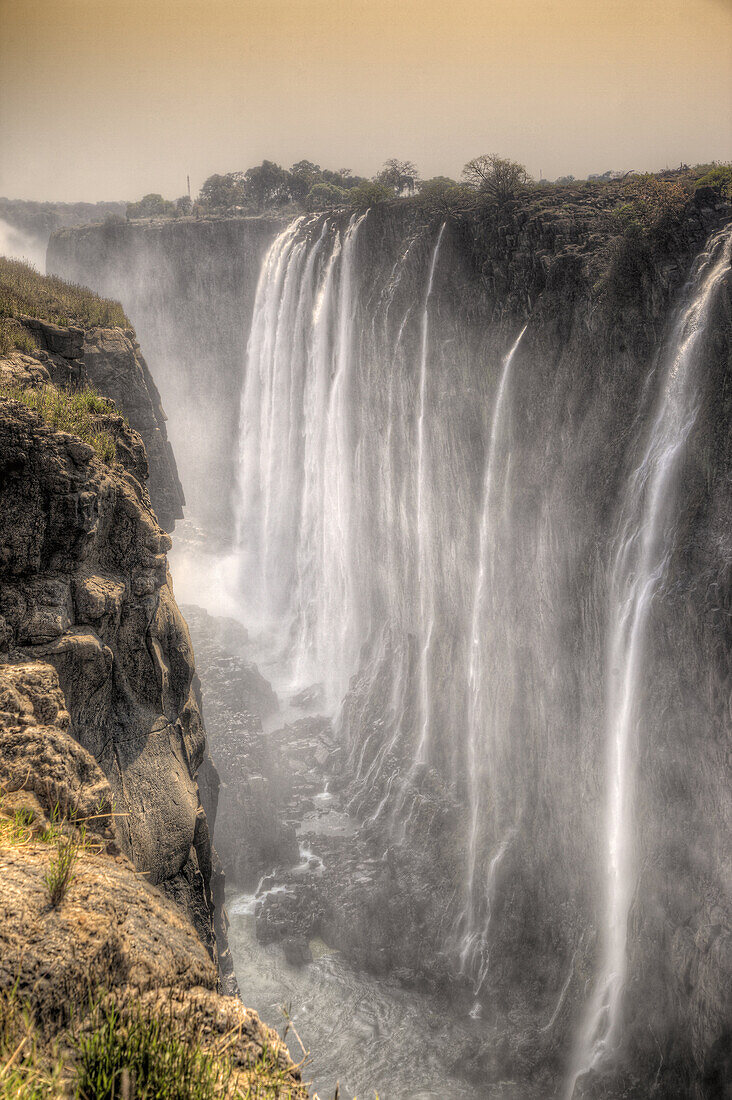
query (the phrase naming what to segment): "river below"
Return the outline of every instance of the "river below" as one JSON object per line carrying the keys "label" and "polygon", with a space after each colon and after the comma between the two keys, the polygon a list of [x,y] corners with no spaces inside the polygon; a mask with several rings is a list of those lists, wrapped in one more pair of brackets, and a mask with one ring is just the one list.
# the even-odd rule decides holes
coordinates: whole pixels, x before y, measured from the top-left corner
{"label": "river below", "polygon": [[[229,939],[243,1001],[282,1034],[286,1023],[282,1006],[286,1008],[309,1057],[302,1070],[303,1080],[311,1083],[311,1095],[322,1100],[332,1100],[339,1083],[341,1100],[372,1100],[376,1094],[380,1100],[481,1100],[486,1090],[459,1081],[450,1071],[459,1065],[461,1053],[479,1037],[480,1021],[455,1017],[455,1007],[432,996],[405,989],[397,983],[353,970],[338,952],[329,950],[322,941],[311,941],[314,961],[301,967],[288,964],[281,944],[260,944],[255,935],[254,896],[232,888],[227,891],[227,907],[231,923]],[[292,1058],[298,1064],[304,1053],[292,1032],[286,1037]]]}

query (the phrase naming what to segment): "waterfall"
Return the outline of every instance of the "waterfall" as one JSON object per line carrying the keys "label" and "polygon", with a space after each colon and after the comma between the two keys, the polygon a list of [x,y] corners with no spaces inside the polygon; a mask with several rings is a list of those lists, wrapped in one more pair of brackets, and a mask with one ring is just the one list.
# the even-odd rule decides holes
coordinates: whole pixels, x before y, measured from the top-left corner
{"label": "waterfall", "polygon": [[415,763],[425,763],[429,744],[431,713],[429,662],[431,641],[434,627],[433,585],[430,574],[433,567],[432,555],[429,543],[429,524],[426,512],[427,452],[426,435],[427,381],[429,321],[429,305],[440,247],[446,223],[442,223],[431,258],[421,323],[421,343],[419,373],[419,409],[417,439],[417,478],[416,509],[417,543],[417,577],[419,589],[421,633],[419,671],[420,729]]}
{"label": "waterfall", "polygon": [[[420,315],[408,303],[392,337],[388,314],[409,264],[421,262],[417,250],[405,249],[375,305],[365,305],[356,264],[358,236],[367,214],[353,214],[345,228],[337,218],[301,217],[279,234],[265,257],[256,293],[241,406],[240,453],[237,506],[239,586],[245,615],[287,659],[293,683],[324,682],[329,709],[336,710],[356,666],[360,647],[388,620],[416,634],[418,716],[408,720],[409,676],[394,682],[396,729],[412,724],[414,764],[426,761],[432,718],[430,663],[435,625],[434,473],[432,469],[430,305],[445,223],[432,243]],[[364,324],[354,324],[360,308]]]}
{"label": "waterfall", "polygon": [[276,238],[265,259],[257,288],[242,397],[237,517],[240,592],[248,620],[279,636],[281,646],[290,652],[293,677],[300,681],[324,680],[329,702],[334,706],[345,689],[361,641],[353,579],[351,392],[353,364],[353,266],[358,232],[367,214],[353,215],[344,231],[326,218],[297,219]]}
{"label": "waterfall", "polygon": [[[509,383],[512,363],[527,326],[524,326],[504,360],[494,406],[484,472],[476,580],[471,620],[468,684],[469,697],[467,751],[470,822],[466,898],[462,924],[464,929],[460,949],[461,969],[469,968],[477,975],[476,992],[480,989],[487,972],[488,933],[493,887],[498,869],[513,834],[511,829],[500,839],[490,860],[486,880],[478,898],[479,858],[486,785],[496,786],[495,740],[499,733],[495,726],[496,711],[488,706],[488,698],[499,690],[493,668],[487,667],[486,650],[491,643],[486,637],[486,629],[495,632],[495,624],[499,614],[499,603],[496,591],[496,555],[506,549],[510,533],[507,529],[507,499],[508,455],[506,451]],[[501,824],[496,821],[494,832],[499,836]]]}
{"label": "waterfall", "polygon": [[661,591],[674,543],[677,476],[687,440],[697,416],[699,400],[697,378],[701,365],[699,350],[716,289],[729,269],[732,246],[732,227],[715,235],[695,266],[687,295],[673,332],[658,405],[642,458],[629,480],[622,505],[616,551],[610,575],[607,662],[607,799],[605,833],[607,862],[604,917],[600,963],[595,988],[585,1014],[566,1094],[570,1100],[580,1076],[597,1067],[616,1049],[627,966],[627,928],[636,874],[632,852],[633,808],[633,759],[636,739],[642,732],[639,702],[644,683],[647,631],[653,600]]}

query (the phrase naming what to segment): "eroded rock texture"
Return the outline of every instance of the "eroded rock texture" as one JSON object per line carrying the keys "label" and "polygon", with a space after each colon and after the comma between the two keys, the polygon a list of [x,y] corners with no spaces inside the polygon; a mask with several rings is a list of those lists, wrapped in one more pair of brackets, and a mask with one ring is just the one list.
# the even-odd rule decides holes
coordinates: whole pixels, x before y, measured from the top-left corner
{"label": "eroded rock texture", "polygon": [[[220,997],[218,972],[199,926],[194,930],[187,912],[170,900],[119,848],[117,841],[129,849],[130,818],[120,817],[113,790],[93,755],[76,740],[55,667],[41,659],[0,666],[0,993],[20,998],[39,1044],[41,1057],[62,1055],[63,1073],[73,1066],[74,1050],[63,1050],[69,1039],[68,1027],[84,1019],[92,1001],[102,995],[136,1011],[164,1013],[180,1024],[181,1036],[194,1034],[203,1047],[219,1050],[224,1041],[235,1079],[242,1091],[277,1081],[279,1095],[306,1100],[307,1093],[280,1037],[234,997]],[[67,891],[56,905],[49,904],[47,876],[58,849],[48,827],[78,838],[81,823],[86,830]],[[25,823],[13,843],[11,822],[19,817]],[[67,1095],[61,1087],[53,1095]]]}
{"label": "eroded rock texture", "polygon": [[[174,600],[166,560],[171,538],[159,527],[143,479],[148,469],[141,437],[118,416],[103,416],[103,425],[116,436],[118,460],[112,467],[101,461],[91,446],[66,433],[51,430],[38,415],[17,400],[0,400],[0,660],[41,662],[56,669],[74,739],[98,762],[109,784],[118,818],[119,843],[136,867],[187,910],[212,958],[216,957],[211,879],[211,837],[195,778],[206,754],[203,723],[192,685],[194,670],[189,634]],[[46,364],[32,357],[16,355],[2,363],[3,373],[24,382],[51,382]],[[126,337],[97,334],[98,373],[109,341],[121,353],[132,346]],[[22,698],[9,709],[23,709]]]}

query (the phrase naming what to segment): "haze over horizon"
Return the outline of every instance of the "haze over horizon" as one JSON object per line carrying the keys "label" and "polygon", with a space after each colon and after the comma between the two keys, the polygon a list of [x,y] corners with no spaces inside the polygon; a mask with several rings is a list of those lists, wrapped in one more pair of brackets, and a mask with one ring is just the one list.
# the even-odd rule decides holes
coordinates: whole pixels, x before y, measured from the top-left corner
{"label": "haze over horizon", "polygon": [[0,194],[13,198],[62,201],[133,200],[152,190],[172,199],[185,192],[188,173],[194,194],[209,174],[244,169],[267,157],[288,167],[301,158],[370,176],[390,156],[414,160],[424,178],[439,173],[457,177],[468,158],[492,151],[524,162],[535,178],[571,174],[581,178],[610,169],[651,170],[729,158],[732,148],[732,1],[723,0],[457,0],[447,7],[438,0],[351,0],[213,0],[205,5],[187,0],[0,0],[2,39],[0,43]]}

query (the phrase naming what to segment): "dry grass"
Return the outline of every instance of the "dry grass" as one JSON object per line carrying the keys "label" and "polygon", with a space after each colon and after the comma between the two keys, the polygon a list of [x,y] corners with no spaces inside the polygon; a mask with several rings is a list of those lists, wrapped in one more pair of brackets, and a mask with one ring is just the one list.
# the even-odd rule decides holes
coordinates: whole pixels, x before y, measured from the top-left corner
{"label": "dry grass", "polygon": [[114,405],[90,388],[69,392],[49,386],[37,389],[10,382],[0,381],[0,398],[19,401],[42,417],[46,424],[55,431],[62,431],[76,436],[93,447],[99,458],[108,465],[112,465],[116,457],[116,448],[114,439],[110,432],[99,423],[100,417],[119,414]]}
{"label": "dry grass", "polygon": [[0,318],[11,318],[25,315],[49,321],[61,326],[74,324],[111,327],[110,326],[130,327],[120,303],[101,298],[87,288],[66,282],[58,277],[41,275],[35,268],[21,261],[0,257]]}
{"label": "dry grass", "polygon": [[0,321],[0,356],[7,355],[14,350],[32,353],[37,350],[37,343],[33,336],[17,322],[5,318]]}
{"label": "dry grass", "polygon": [[38,1028],[30,1002],[21,998],[15,988],[0,992],[0,1100],[41,1100],[64,1097],[68,1100],[180,1100],[287,1100],[303,1096],[303,1090],[279,1064],[276,1052],[263,1047],[259,1057],[246,1067],[235,1063],[227,1051],[234,1036],[228,1036],[209,1049],[202,1041],[203,1037],[192,1016],[177,1016],[164,1010],[153,1013],[134,1000],[119,1008],[110,997],[101,996],[81,1017],[72,1012],[69,1025],[57,1044],[48,1045]]}

